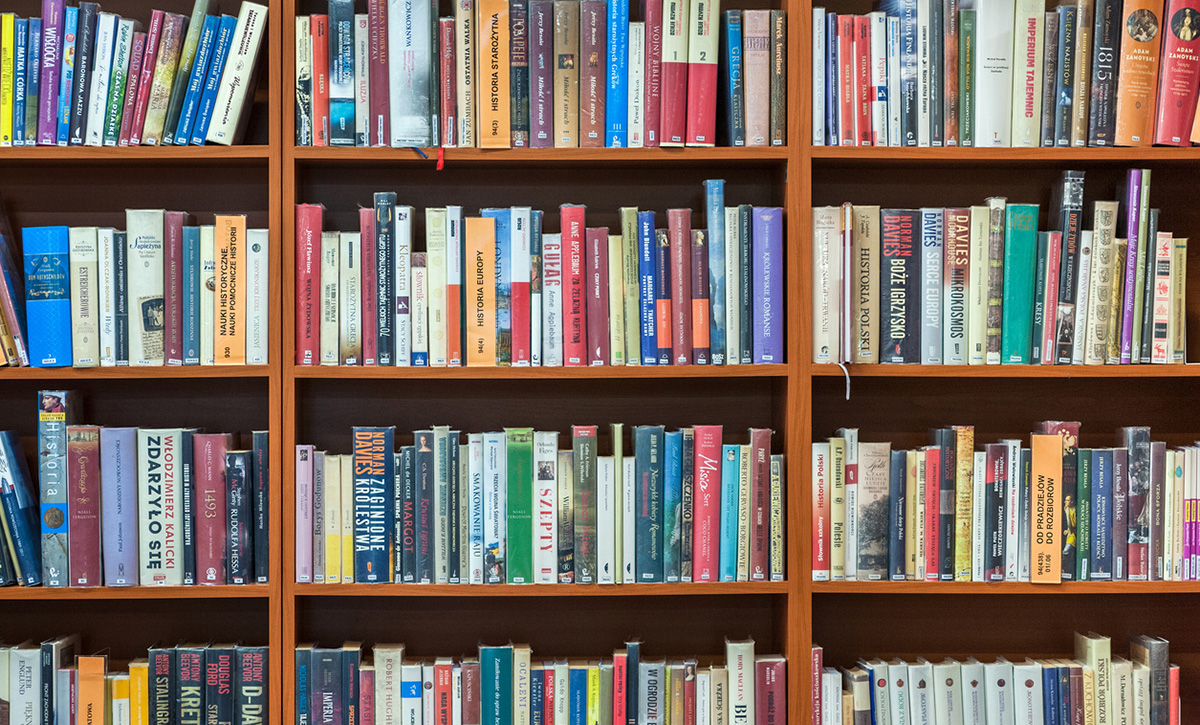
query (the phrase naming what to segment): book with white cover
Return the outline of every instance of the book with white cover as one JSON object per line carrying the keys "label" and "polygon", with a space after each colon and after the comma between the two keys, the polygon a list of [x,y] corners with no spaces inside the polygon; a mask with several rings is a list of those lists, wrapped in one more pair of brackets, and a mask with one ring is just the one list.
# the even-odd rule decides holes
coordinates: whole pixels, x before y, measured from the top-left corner
{"label": "book with white cover", "polygon": [[872,132],[872,146],[888,146],[888,99],[887,18],[884,12],[876,11],[868,14],[870,41],[870,97]]}
{"label": "book with white cover", "polygon": [[99,260],[99,322],[100,366],[116,366],[116,314],[117,306],[116,249],[114,245],[114,230],[110,228],[98,228],[97,241]]}
{"label": "book with white cover", "polygon": [[182,534],[180,527],[180,515],[182,500],[182,430],[177,428],[167,429],[138,429],[138,497],[140,584],[144,586],[179,586],[183,584]]}
{"label": "book with white cover", "polygon": [[910,709],[912,725],[935,725],[934,714],[934,695],[933,672],[932,664],[922,657],[908,666],[909,673]]}
{"label": "book with white cover", "polygon": [[1072,346],[1072,364],[1083,364],[1088,340],[1086,333],[1088,318],[1095,313],[1089,314],[1089,305],[1093,259],[1094,232],[1090,230],[1080,230],[1078,269],[1076,277],[1076,299],[1074,329],[1083,334],[1075,334]]}
{"label": "book with white cover", "polygon": [[391,147],[428,147],[432,145],[432,134],[434,56],[432,48],[433,20],[430,14],[433,7],[428,3],[416,3],[405,0],[387,0],[388,37],[389,99]]}
{"label": "book with white cover", "polygon": [[246,289],[246,365],[264,365],[268,363],[269,332],[270,311],[269,306],[269,229],[248,229],[247,234],[246,257],[247,272]]}
{"label": "book with white cover", "polygon": [[[484,437],[482,433],[470,433],[467,437],[468,525],[468,546],[469,584],[484,584],[484,546],[483,542],[484,522]],[[535,456],[537,449],[537,442],[535,433]]]}
{"label": "book with white cover", "polygon": [[952,658],[948,658],[942,662],[933,665],[934,721],[939,725],[964,725],[963,706],[963,694],[960,682],[961,672],[960,663]]}
{"label": "book with white cover", "polygon": [[319,359],[321,365],[338,365],[340,352],[339,339],[340,332],[339,307],[340,232],[323,232],[321,239],[321,256],[320,337]]}
{"label": "book with white cover", "polygon": [[1013,663],[1012,690],[1014,695],[1013,720],[1014,725],[1044,725],[1042,665],[1031,659],[1026,659],[1023,663]]}
{"label": "book with white cover", "polygon": [[917,64],[916,89],[917,111],[917,146],[922,147],[931,147],[931,102],[933,94],[931,87],[934,81],[931,77],[932,66],[930,57],[931,45],[931,3],[938,0],[916,0]]}
{"label": "book with white cover", "polygon": [[615,487],[615,462],[613,456],[598,456],[596,469],[597,521],[596,526],[597,584],[615,584],[616,565],[615,552],[615,522],[617,501]]}
{"label": "book with white cover", "polygon": [[99,364],[100,352],[100,316],[99,311],[100,298],[98,280],[99,253],[98,246],[98,229],[94,227],[71,227],[69,233],[71,327],[73,362],[74,367],[94,367]]}
{"label": "book with white cover", "polygon": [[911,684],[908,665],[903,660],[895,659],[888,663],[888,688],[891,722],[908,724],[912,722],[910,695]]}
{"label": "book with white cover", "polygon": [[561,239],[561,234],[543,234],[542,251],[543,281],[543,307],[542,311],[543,349],[542,357],[544,366],[563,366],[563,257]]}
{"label": "book with white cover", "polygon": [[[812,251],[813,287],[812,314],[812,360],[816,363],[834,363],[842,361],[842,354],[839,347],[841,323],[842,277],[842,250],[840,234],[840,208],[827,206],[813,209]],[[727,285],[730,278],[727,273]]]}
{"label": "book with white cover", "polygon": [[811,120],[813,146],[825,146],[826,124],[826,84],[827,80],[826,55],[826,8],[815,6],[812,10],[812,37],[811,41],[812,57],[811,65],[812,71],[811,85],[812,89]]}
{"label": "book with white cover", "polygon": [[963,718],[963,725],[986,725],[986,711],[983,664],[972,656],[961,664],[960,684],[962,692]]}
{"label": "book with white cover", "polygon": [[628,85],[629,89],[628,122],[628,148],[642,148],[645,144],[645,44],[645,23],[632,21],[629,25],[629,44]]}
{"label": "book with white cover", "polygon": [[984,725],[1014,725],[1014,669],[1012,664],[1003,657],[998,657],[995,662],[984,664],[985,718]]}
{"label": "book with white cover", "polygon": [[41,698],[42,694],[40,648],[36,643],[29,641],[18,646],[12,647],[7,652],[9,659],[8,667],[9,717],[8,722],[12,725],[41,725]]}
{"label": "book with white cover", "polygon": [[1013,42],[1013,28],[1015,13],[1015,0],[976,0],[976,60],[975,114],[976,122],[974,142],[976,147],[1011,147]]}
{"label": "book with white cover", "polygon": [[636,480],[636,456],[625,456],[623,462],[622,484],[623,490],[622,508],[623,524],[622,569],[623,583],[632,583],[636,581],[635,569],[636,555]]}
{"label": "book with white cover", "polygon": [[355,69],[363,69],[356,73],[354,86],[355,128],[355,146],[371,146],[369,78],[369,35],[367,14],[355,14],[354,19],[354,45]]}
{"label": "book with white cover", "polygon": [[725,207],[725,263],[726,297],[725,305],[726,319],[726,343],[725,362],[730,365],[741,363],[741,321],[740,317],[741,295],[740,255],[733,252],[743,243],[748,243],[748,240],[741,240],[738,207]]}
{"label": "book with white cover", "polygon": [[106,115],[109,83],[111,74],[118,18],[115,14],[108,12],[101,12],[98,17],[93,55],[92,77],[90,81],[84,140],[87,146],[103,146],[104,127]]}
{"label": "book with white cover", "polygon": [[252,99],[249,95],[254,84],[260,47],[266,30],[268,7],[244,0],[240,8],[231,46],[222,75],[206,140],[211,143],[230,145],[237,142],[248,115],[246,107]]}
{"label": "book with white cover", "polygon": [[164,324],[165,318],[164,295],[164,229],[165,209],[137,210],[126,211],[127,245],[127,282],[129,337],[129,365],[134,366],[160,366],[164,364]]}
{"label": "book with white cover", "polygon": [[1013,33],[1011,104],[1011,145],[1015,147],[1040,147],[1044,39],[1044,16],[1045,6],[1043,0],[1016,0]]}
{"label": "book with white cover", "polygon": [[200,338],[200,364],[205,365],[215,365],[215,322],[216,250],[214,225],[205,225],[200,227],[200,293],[199,298],[200,320],[199,332]]}
{"label": "book with white cover", "polygon": [[558,433],[554,431],[535,431],[533,442],[535,498],[534,527],[534,583],[557,584],[558,545],[557,536],[557,479]]}
{"label": "book with white cover", "polygon": [[412,324],[410,303],[411,287],[411,276],[412,228],[414,211],[414,207],[397,205],[395,209],[396,228],[394,262],[395,323],[394,328],[395,351],[394,360],[396,366],[411,366],[411,355]]}

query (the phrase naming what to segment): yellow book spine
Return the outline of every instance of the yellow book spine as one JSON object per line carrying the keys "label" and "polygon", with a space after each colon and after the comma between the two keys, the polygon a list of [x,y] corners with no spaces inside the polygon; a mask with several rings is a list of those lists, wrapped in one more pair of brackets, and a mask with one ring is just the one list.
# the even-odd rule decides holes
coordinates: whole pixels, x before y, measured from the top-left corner
{"label": "yellow book spine", "polygon": [[341,574],[343,583],[354,583],[354,577],[354,484],[353,457],[349,455],[340,456],[341,464],[340,468],[341,520],[340,526],[341,540],[340,548],[341,556]]}
{"label": "yellow book spine", "polygon": [[246,252],[245,248],[246,220],[245,215],[217,215],[216,220],[216,240],[215,349],[216,365],[245,365],[245,317],[246,295],[244,275]]}
{"label": "yellow book spine", "polygon": [[920,523],[917,518],[918,464],[918,451],[912,450],[906,452],[906,490],[905,503],[906,531],[906,579],[916,579],[917,559],[917,528]]}
{"label": "yellow book spine", "polygon": [[494,366],[496,362],[495,297],[494,269],[495,265],[495,220],[491,218],[468,217],[465,225],[467,252],[464,262],[468,277],[469,298],[467,304],[467,316],[468,344],[467,357],[468,365]]}
{"label": "yellow book spine", "polygon": [[341,487],[340,456],[327,454],[324,458],[325,462],[324,490],[325,516],[324,524],[326,553],[325,583],[341,583]]}
{"label": "yellow book spine", "polygon": [[1031,566],[1031,583],[1061,584],[1061,547],[1059,543],[1060,529],[1058,518],[1059,489],[1062,473],[1062,440],[1057,434],[1036,434],[1031,437],[1032,503]]}
{"label": "yellow book spine", "polygon": [[587,725],[599,725],[600,721],[600,674],[598,662],[589,662],[587,673],[587,684],[586,719]]}
{"label": "yellow book spine", "polygon": [[15,15],[11,13],[5,13],[0,16],[0,146],[11,146],[13,141],[13,112],[14,78],[15,24]]}
{"label": "yellow book spine", "polygon": [[955,581],[971,582],[972,572],[972,540],[974,485],[974,447],[972,426],[955,426],[956,439],[955,526]]}
{"label": "yellow book spine", "polygon": [[478,59],[476,66],[480,75],[479,125],[478,130],[479,146],[485,148],[511,148],[510,89],[509,64],[510,41],[508,0],[482,0],[478,3],[479,17],[476,26],[479,30],[477,47]]}
{"label": "yellow book spine", "polygon": [[129,663],[129,676],[130,725],[149,725],[149,665],[148,661],[140,659]]}

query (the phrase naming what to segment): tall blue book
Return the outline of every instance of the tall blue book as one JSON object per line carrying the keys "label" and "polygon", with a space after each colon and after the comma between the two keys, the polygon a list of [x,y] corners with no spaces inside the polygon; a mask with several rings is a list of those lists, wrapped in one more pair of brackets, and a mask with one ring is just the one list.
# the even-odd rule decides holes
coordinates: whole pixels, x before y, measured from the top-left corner
{"label": "tall blue book", "polygon": [[480,725],[513,725],[512,689],[513,649],[511,644],[503,646],[479,646],[480,676]]}
{"label": "tall blue book", "polygon": [[199,103],[195,122],[193,123],[190,144],[199,146],[204,145],[215,107],[216,98],[225,65],[232,45],[237,19],[229,15],[222,15],[219,24],[213,54],[205,80]]}
{"label": "tall blue book", "polygon": [[578,666],[571,666],[568,672],[568,710],[569,714],[568,725],[587,725],[588,721],[587,714],[588,692],[588,667],[580,665]]}
{"label": "tall blue book", "polygon": [[726,332],[725,230],[724,207],[724,179],[712,179],[704,181],[706,223],[708,234],[708,250],[710,338],[709,342],[711,362],[715,365],[725,364]]}
{"label": "tall blue book", "polygon": [[19,582],[27,587],[41,584],[41,555],[40,537],[35,533],[38,529],[38,505],[33,493],[33,483],[17,432],[9,430],[0,433],[0,504],[15,558]]}
{"label": "tall blue book", "polygon": [[28,327],[30,365],[37,367],[72,366],[71,311],[69,288],[69,232],[66,226],[51,227],[29,227],[23,229],[26,314]]}
{"label": "tall blue book", "polygon": [[664,440],[665,434],[663,426],[636,426],[634,433],[636,489],[635,493],[636,499],[647,503],[638,507],[636,518],[636,582],[662,582],[664,577],[663,544],[664,472]]}
{"label": "tall blue book", "polygon": [[655,281],[656,257],[655,234],[655,214],[651,211],[639,211],[637,217],[638,249],[639,320],[641,365],[657,365],[658,361],[656,318],[655,313]]}
{"label": "tall blue book", "polygon": [[738,534],[739,474],[741,449],[739,445],[722,445],[720,514],[719,525],[719,582],[736,582]]}
{"label": "tall blue book", "polygon": [[200,361],[200,241],[200,228],[196,226],[185,226],[183,230],[182,249],[182,258],[183,268],[181,297],[183,312],[182,321],[183,362],[186,365],[198,365]]}
{"label": "tall blue book", "polygon": [[728,10],[723,13],[722,56],[727,68],[719,74],[721,96],[726,112],[724,121],[727,146],[745,146],[745,110],[742,17],[742,10]]}
{"label": "tall blue book", "polygon": [[511,287],[510,281],[512,264],[511,243],[511,224],[512,210],[508,208],[487,208],[480,211],[481,217],[495,219],[495,268],[496,290],[495,304],[496,314],[496,356],[498,365],[511,365],[512,358]]}
{"label": "tall blue book", "polygon": [[354,87],[355,69],[354,46],[354,0],[328,0],[329,31],[329,102],[330,146],[355,146],[355,110]]}
{"label": "tall blue book", "polygon": [[664,580],[668,582],[680,582],[681,574],[682,479],[682,461],[683,431],[673,431],[665,433],[665,455],[663,509],[663,560]]}
{"label": "tall blue book", "polygon": [[629,93],[628,89],[629,25],[629,0],[608,0],[606,30],[607,66],[607,90],[605,104],[606,146],[612,148],[627,147]]}
{"label": "tall blue book", "polygon": [[[199,106],[207,77],[217,43],[221,19],[214,15],[206,15],[190,76],[187,80],[187,89],[185,94],[173,140],[176,145],[188,145],[193,127],[198,116]],[[183,78],[177,78],[175,82],[184,82]]]}

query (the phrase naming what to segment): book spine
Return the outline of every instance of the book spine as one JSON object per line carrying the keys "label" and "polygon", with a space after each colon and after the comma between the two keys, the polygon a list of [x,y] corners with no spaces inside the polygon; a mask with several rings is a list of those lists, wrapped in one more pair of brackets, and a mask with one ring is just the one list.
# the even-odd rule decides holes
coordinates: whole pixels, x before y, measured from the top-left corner
{"label": "book spine", "polygon": [[[690,3],[686,0],[666,0],[662,3],[661,88],[660,144],[666,146],[681,146],[685,144],[686,138],[688,83],[688,65],[689,17]],[[767,101],[765,94],[760,100],[764,105]],[[761,78],[765,82],[767,78],[765,72]]]}
{"label": "book spine", "polygon": [[393,431],[389,428],[370,428],[356,427],[353,432],[354,458],[354,501],[355,581],[367,583],[387,582],[391,580],[390,556],[393,548],[392,533],[388,518],[392,487],[395,476],[393,468]]}
{"label": "book spine", "polygon": [[69,244],[69,234],[66,227],[25,228],[23,235],[25,307],[29,333],[29,355],[31,364],[36,367],[68,366],[72,361]]}
{"label": "book spine", "polygon": [[93,367],[99,364],[100,353],[99,336],[100,329],[98,259],[98,230],[94,227],[73,228],[69,233],[71,322],[71,345],[74,367]]}
{"label": "book spine", "polygon": [[[474,147],[476,143],[476,79],[477,71],[475,67],[476,37],[478,22],[475,12],[475,4],[473,0],[460,0],[455,6],[455,27],[456,79],[457,117],[459,126],[456,138],[459,147]],[[386,77],[382,82],[386,85]]]}
{"label": "book spine", "polygon": [[[478,146],[488,148],[511,148],[510,87],[509,65],[504,59],[510,51],[510,41],[509,0],[478,0],[479,17],[478,34],[480,54],[483,59],[479,64],[485,76],[493,81],[482,85],[482,102],[477,105],[480,110],[478,126],[479,130]],[[394,24],[391,49],[401,47]],[[395,117],[393,119],[393,146],[397,145]],[[393,95],[393,105],[397,105],[398,99]],[[392,86],[397,87],[397,83],[393,80]]]}
{"label": "book spine", "polygon": [[353,19],[354,81],[353,85],[355,114],[353,127],[355,146],[364,147],[371,145],[370,118],[370,39],[369,18],[368,14],[356,14]]}
{"label": "book spine", "polygon": [[259,49],[266,31],[267,7],[251,2],[243,2],[238,15],[229,57],[226,63],[227,72],[223,73],[216,98],[211,122],[205,137],[205,141],[226,145],[239,142],[249,115],[247,107],[252,99],[252,89],[256,75]]}
{"label": "book spine", "polygon": [[644,102],[645,148],[660,147],[662,138],[663,103],[665,79],[663,74],[664,28],[663,17],[664,3],[652,2],[645,5],[644,13],[645,31],[645,81]]}
{"label": "book spine", "polygon": [[710,353],[709,333],[710,329],[708,253],[706,231],[701,228],[691,231],[691,284],[692,364],[708,364]]}
{"label": "book spine", "polygon": [[138,583],[137,575],[138,557],[136,542],[137,532],[136,504],[137,496],[136,460],[136,430],[131,428],[101,428],[100,433],[100,484],[102,488],[103,512],[103,547],[104,583],[108,586],[132,586]]}
{"label": "book spine", "polygon": [[630,70],[630,28],[629,19],[630,12],[628,0],[612,0],[608,3],[606,17],[606,39],[607,71],[605,79],[606,96],[605,107],[605,146],[619,148],[628,146],[629,118],[629,95],[628,86]]}
{"label": "book spine", "polygon": [[716,143],[716,101],[718,94],[718,45],[720,22],[720,13],[714,13],[715,4],[707,0],[694,0],[689,7],[687,69],[686,121],[686,144],[690,146],[710,146]]}
{"label": "book spine", "polygon": [[165,216],[164,233],[164,297],[165,315],[163,329],[165,348],[164,353],[165,365],[183,365],[183,316],[184,312],[182,295],[184,278],[183,267],[183,242],[185,214],[181,212],[167,212]]}
{"label": "book spine", "polygon": [[180,505],[180,429],[138,429],[138,464],[140,572],[140,585],[145,586],[177,586],[182,584],[182,558],[179,517]]}
{"label": "book spine", "polygon": [[[182,260],[182,284],[181,295],[182,318],[181,323],[182,363],[186,365],[199,365],[200,358],[200,227],[187,226],[183,228],[183,235],[181,252]],[[252,314],[251,321],[256,318]]]}
{"label": "book spine", "polygon": [[554,25],[552,0],[532,0],[529,4],[530,108],[530,148],[552,148],[554,144],[553,129],[554,58],[553,35]]}
{"label": "book spine", "polygon": [[133,48],[134,21],[117,19],[116,41],[112,64],[112,77],[108,97],[105,102],[105,117],[103,139],[103,146],[118,146],[121,127],[121,113],[125,103],[131,59],[131,52]]}
{"label": "book spine", "polygon": [[1093,52],[1091,69],[1088,138],[1088,146],[1111,146],[1114,142],[1116,115],[1117,81],[1117,69],[1123,25],[1122,0],[1096,0],[1092,38]]}
{"label": "book spine", "polygon": [[[726,107],[726,141],[729,146],[745,146],[745,113],[742,14],[741,10],[729,10],[724,13],[724,32],[725,58],[726,70],[718,72],[718,76],[725,89],[722,99]],[[823,47],[825,32],[824,25],[814,25],[814,38],[821,38]],[[824,101],[824,94],[819,97],[815,93],[818,86],[814,85],[814,119],[819,104]],[[814,76],[820,83],[824,83],[824,73],[816,70],[818,66],[814,65]],[[825,123],[826,110],[821,109],[821,124]],[[822,47],[819,57],[824,60],[825,52]],[[818,51],[814,47],[814,59],[818,58]],[[822,143],[826,131],[822,131]],[[814,125],[814,139],[817,131]]]}
{"label": "book spine", "polygon": [[[785,10],[772,10],[769,17],[770,45],[770,71],[769,88],[770,96],[768,126],[768,143],[772,146],[785,146],[787,141],[786,96],[787,82],[787,24]],[[716,50],[714,42],[714,54]]]}
{"label": "book spine", "polygon": [[637,213],[638,255],[639,317],[641,365],[658,365],[657,329],[658,319],[657,315],[656,260],[656,244],[654,212],[649,211]]}
{"label": "book spine", "polygon": [[[921,321],[921,364],[941,364],[943,357],[942,301],[944,247],[945,209],[921,209]],[[856,354],[862,343],[861,331],[855,349]],[[858,253],[860,269],[863,262],[862,251]],[[877,335],[870,335],[870,339]]]}
{"label": "book spine", "polygon": [[609,290],[608,243],[607,228],[587,228],[585,232],[585,277],[587,348],[586,365],[608,365],[610,358],[608,299]]}
{"label": "book spine", "polygon": [[556,60],[554,68],[554,129],[553,146],[571,148],[579,145],[579,5],[567,0],[556,0],[554,4],[554,56]]}
{"label": "book spine", "polygon": [[637,540],[636,577],[639,582],[663,582],[662,528],[664,479],[664,432],[661,426],[640,426],[634,431],[637,485],[636,492],[639,499],[646,503],[639,507],[637,519],[638,534]]}
{"label": "book spine", "polygon": [[[64,0],[42,0],[41,7],[42,37],[41,46],[41,85],[46,92],[39,94],[36,135],[38,145],[55,145],[57,134],[58,87],[60,76],[60,60],[63,38],[65,6]],[[33,135],[32,128],[29,135]]]}
{"label": "book spine", "polygon": [[226,451],[232,447],[230,438],[222,434],[196,434],[192,437],[193,451],[194,510],[195,514],[194,541],[197,581],[202,584],[221,585],[227,583],[228,555],[226,540],[226,528],[229,520],[228,505]]}
{"label": "book spine", "polygon": [[[783,363],[783,336],[781,311],[783,307],[783,212],[781,207],[756,207],[753,212],[753,231],[751,244],[752,278],[753,356],[754,364]],[[916,330],[919,310],[915,297],[918,282],[916,260],[906,265],[914,276],[908,287],[911,294],[907,325],[909,330]]]}
{"label": "book spine", "polygon": [[[145,124],[141,136],[141,142],[148,145],[165,144],[164,134],[171,89],[175,81],[180,53],[184,40],[183,36],[186,20],[183,16],[167,13],[164,20],[161,38],[149,93]],[[78,89],[79,72],[82,66],[77,66],[76,76]],[[74,121],[72,127],[72,139],[76,138]],[[82,61],[82,55],[76,62]]]}
{"label": "book spine", "polygon": [[657,365],[668,365],[672,364],[672,336],[673,330],[671,308],[671,292],[672,291],[670,241],[668,229],[656,229],[654,233],[655,298],[655,316],[657,344]]}
{"label": "book spine", "polygon": [[368,85],[367,146],[387,146],[390,142],[389,87],[388,64],[389,60],[388,33],[389,18],[387,0],[371,0],[367,3],[368,15],[368,40],[369,54],[366,74]]}
{"label": "book spine", "polygon": [[670,248],[671,279],[670,296],[671,364],[692,364],[691,277],[691,238],[690,209],[670,209],[668,213],[668,232]]}
{"label": "book spine", "polygon": [[[217,40],[221,18],[213,15],[204,17],[190,73],[177,79],[176,86],[187,88],[184,94],[179,94],[178,114],[178,124],[172,128],[172,140],[177,145],[187,145],[191,139],[191,134],[198,116],[199,106]],[[172,90],[172,102],[176,96],[176,89]],[[180,71],[185,70],[181,62]]]}
{"label": "book spine", "polygon": [[270,528],[271,516],[269,454],[269,431],[253,431],[250,453],[252,468],[252,477],[250,489],[253,522],[250,526],[252,545],[252,562],[253,582],[258,583],[268,583],[270,567]]}
{"label": "book spine", "polygon": [[528,0],[509,0],[510,49],[509,56],[511,106],[510,111],[511,136],[510,143],[513,148],[522,148],[530,146],[530,86]]}
{"label": "book spine", "polygon": [[77,29],[75,66],[73,86],[70,90],[70,104],[68,145],[83,145],[85,140],[86,127],[91,95],[91,84],[94,79],[97,54],[99,7],[96,3],[80,3]]}
{"label": "book spine", "polygon": [[511,363],[516,366],[529,366],[531,362],[531,299],[532,263],[531,247],[532,235],[532,210],[527,207],[514,207],[511,214],[511,264],[509,268],[510,290]]}
{"label": "book spine", "polygon": [[1056,327],[1056,359],[1059,364],[1071,364],[1075,333],[1074,317],[1079,269],[1079,246],[1082,221],[1083,189],[1083,172],[1064,172],[1061,194],[1061,229],[1062,233]]}
{"label": "book spine", "polygon": [[605,31],[606,3],[596,0],[584,0],[580,4],[580,54],[581,68],[579,76],[579,147],[603,147],[605,131],[605,76],[606,40]]}
{"label": "book spine", "polygon": [[[71,531],[69,553],[70,568],[69,575],[70,587],[92,587],[101,585],[101,518],[99,492],[99,429],[91,426],[68,426],[67,431],[68,496],[69,527]],[[23,571],[27,562],[21,562]]]}
{"label": "book spine", "polygon": [[1116,121],[1114,144],[1124,146],[1148,146],[1152,144],[1155,125],[1155,97],[1158,87],[1161,41],[1157,23],[1150,19],[1162,17],[1163,3],[1159,0],[1140,0],[1126,3],[1122,13],[1127,19],[1136,15],[1133,21],[1125,21],[1126,31],[1121,37],[1116,107]]}
{"label": "book spine", "polygon": [[1083,0],[1077,4],[1073,82],[1073,102],[1070,138],[1070,146],[1083,147],[1087,145],[1089,114],[1090,87],[1093,47],[1093,31],[1096,0]]}
{"label": "book spine", "polygon": [[1077,8],[1073,6],[1060,6],[1057,10],[1059,17],[1059,35],[1057,71],[1055,82],[1055,92],[1057,99],[1054,114],[1054,146],[1069,146],[1071,127],[1073,116],[1073,99],[1077,24],[1076,20]]}

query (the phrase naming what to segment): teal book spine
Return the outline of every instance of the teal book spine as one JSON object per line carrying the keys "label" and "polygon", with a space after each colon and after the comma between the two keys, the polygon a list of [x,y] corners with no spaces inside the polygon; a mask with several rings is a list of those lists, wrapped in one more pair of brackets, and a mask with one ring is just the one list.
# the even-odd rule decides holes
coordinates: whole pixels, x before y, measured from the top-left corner
{"label": "teal book spine", "polygon": [[480,725],[512,725],[513,710],[512,705],[512,685],[513,654],[512,645],[505,646],[479,646],[480,670]]}
{"label": "teal book spine", "polygon": [[182,323],[183,365],[200,365],[200,336],[199,332],[200,322],[200,227],[186,226],[183,230],[182,252],[183,272],[182,306],[183,310]]}
{"label": "teal book spine", "polygon": [[722,445],[719,560],[719,581],[726,582],[736,581],[736,561],[737,555],[740,446],[736,445]]}
{"label": "teal book spine", "polygon": [[1001,363],[1006,364],[1027,364],[1031,361],[1032,349],[1033,312],[1037,258],[1038,232],[1038,204],[1009,204],[1006,211],[1001,348]]}
{"label": "teal book spine", "polygon": [[22,232],[24,255],[26,314],[29,337],[29,352],[30,364],[35,367],[59,367],[72,365],[71,308],[69,289],[69,232],[66,226],[24,228]]}
{"label": "teal book spine", "polygon": [[681,575],[681,547],[682,469],[682,430],[665,433],[665,449],[663,539],[663,558],[664,580],[668,582],[679,582]]}
{"label": "teal book spine", "polygon": [[330,146],[355,146],[355,108],[354,87],[355,69],[354,46],[354,3],[350,0],[329,0],[328,6],[329,20],[329,96]]}
{"label": "teal book spine", "polygon": [[507,583],[512,584],[524,584],[533,583],[533,518],[534,499],[533,478],[533,430],[529,428],[507,428],[506,432],[507,450],[507,489],[505,498],[507,522]]}

